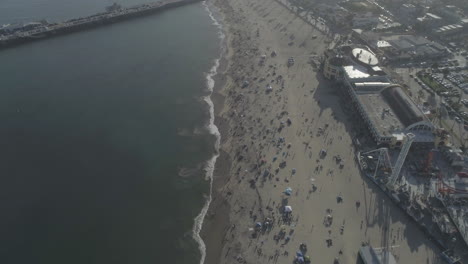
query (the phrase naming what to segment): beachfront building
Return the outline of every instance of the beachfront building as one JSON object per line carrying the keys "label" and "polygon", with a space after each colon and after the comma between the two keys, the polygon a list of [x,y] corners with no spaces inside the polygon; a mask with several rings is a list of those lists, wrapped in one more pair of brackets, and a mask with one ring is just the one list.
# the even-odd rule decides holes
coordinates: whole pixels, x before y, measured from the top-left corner
{"label": "beachfront building", "polygon": [[326,78],[339,81],[361,118],[375,142],[380,145],[386,145],[392,147],[399,147],[403,142],[405,134],[412,133],[416,136],[414,143],[421,145],[426,145],[433,148],[435,140],[433,123],[429,122],[423,113],[419,108],[406,94],[400,85],[392,83],[390,79],[387,75],[379,66],[379,61],[373,52],[368,48],[361,46],[343,46],[334,51],[328,51],[325,55],[323,71]]}
{"label": "beachfront building", "polygon": [[344,57],[340,55],[329,54],[330,57],[324,61],[323,69],[323,73],[326,78],[330,80],[337,80],[342,78],[342,68],[346,63],[346,61]]}

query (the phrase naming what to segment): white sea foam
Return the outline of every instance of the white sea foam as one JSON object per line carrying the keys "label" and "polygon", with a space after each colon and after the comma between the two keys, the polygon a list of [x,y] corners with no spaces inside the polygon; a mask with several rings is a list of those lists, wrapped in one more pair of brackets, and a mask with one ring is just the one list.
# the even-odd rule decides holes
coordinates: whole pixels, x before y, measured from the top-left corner
{"label": "white sea foam", "polygon": [[[215,117],[214,114],[214,107],[210,94],[202,99],[208,104],[210,117],[207,127],[209,133],[216,137],[215,146],[216,152],[211,159],[207,161],[205,166],[206,178],[209,182],[210,185],[209,192],[204,205],[200,213],[195,219],[193,229],[193,238],[197,241],[201,255],[200,264],[204,264],[206,256],[206,246],[200,235],[200,232],[202,228],[205,217],[212,199],[212,192],[213,174],[216,161],[219,155],[218,151],[220,143],[220,134],[214,122]],[[213,78],[217,73],[220,60],[219,58],[214,61],[214,65],[206,75],[207,87],[213,93],[215,82]],[[221,40],[221,45],[224,38],[223,30],[220,23],[215,18],[207,3],[204,0],[203,4],[214,24],[219,30],[219,37]]]}

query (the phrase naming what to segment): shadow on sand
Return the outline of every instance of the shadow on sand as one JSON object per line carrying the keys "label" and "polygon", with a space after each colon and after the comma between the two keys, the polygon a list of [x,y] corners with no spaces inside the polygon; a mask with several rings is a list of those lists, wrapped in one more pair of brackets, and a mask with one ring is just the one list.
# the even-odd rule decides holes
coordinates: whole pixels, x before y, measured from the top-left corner
{"label": "shadow on sand", "polygon": [[[378,226],[381,231],[381,244],[371,246],[391,249],[392,246],[396,247],[394,239],[395,236],[405,239],[409,246],[411,252],[415,252],[423,245],[431,248],[433,252],[440,253],[439,249],[431,242],[427,238],[414,222],[381,191],[378,186],[368,178],[361,174],[362,184],[362,191],[364,195],[364,201],[361,201],[360,207],[366,211],[364,225],[366,228]],[[326,110],[331,110],[333,118],[339,123],[343,124],[347,133],[353,138],[370,138],[364,124],[358,116],[341,84],[334,81],[330,81],[324,78],[320,71],[315,75],[319,83],[314,92],[313,98],[317,103],[320,109],[319,118]],[[398,222],[404,223],[404,230],[395,230],[391,228],[391,224]],[[435,254],[430,260],[429,256],[425,263],[443,263]],[[373,143],[367,142],[370,148],[377,148]],[[356,263],[362,263],[358,259]]]}

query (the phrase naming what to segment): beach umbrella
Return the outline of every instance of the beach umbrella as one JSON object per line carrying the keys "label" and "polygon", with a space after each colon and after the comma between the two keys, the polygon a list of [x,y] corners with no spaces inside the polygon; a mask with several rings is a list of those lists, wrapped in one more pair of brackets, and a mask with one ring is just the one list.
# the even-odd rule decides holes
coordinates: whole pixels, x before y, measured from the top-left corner
{"label": "beach umbrella", "polygon": [[285,206],[284,211],[288,213],[291,212],[292,212],[292,207],[290,206]]}
{"label": "beach umbrella", "polygon": [[292,194],[292,189],[290,187],[286,188],[286,190],[284,192],[285,194],[289,196],[290,195]]}

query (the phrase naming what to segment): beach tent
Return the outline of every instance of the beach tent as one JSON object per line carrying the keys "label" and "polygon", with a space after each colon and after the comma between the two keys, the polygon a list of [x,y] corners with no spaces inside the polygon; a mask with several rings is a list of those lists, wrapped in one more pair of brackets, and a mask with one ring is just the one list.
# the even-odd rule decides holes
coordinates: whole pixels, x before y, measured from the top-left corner
{"label": "beach tent", "polygon": [[285,206],[284,211],[287,213],[292,212],[292,207],[290,206]]}
{"label": "beach tent", "polygon": [[285,189],[287,190],[284,191],[285,194],[289,196],[290,195],[292,194],[292,188],[289,187]]}

